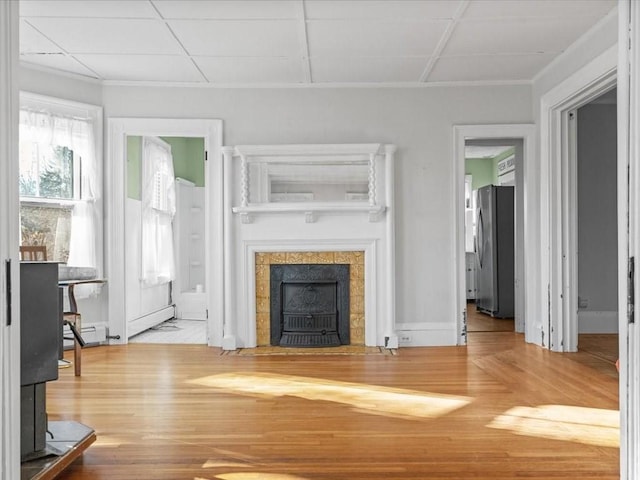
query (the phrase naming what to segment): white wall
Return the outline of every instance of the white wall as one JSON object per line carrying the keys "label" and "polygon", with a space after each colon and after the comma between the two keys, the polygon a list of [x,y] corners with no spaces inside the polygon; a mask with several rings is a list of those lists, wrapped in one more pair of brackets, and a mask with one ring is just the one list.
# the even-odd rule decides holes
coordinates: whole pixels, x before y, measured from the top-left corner
{"label": "white wall", "polygon": [[[445,323],[455,325],[454,247],[453,174],[453,124],[529,123],[532,118],[530,90],[528,86],[409,88],[322,89],[318,88],[268,89],[237,89],[106,86],[104,92],[105,115],[121,117],[134,116],[196,118],[215,118],[224,120],[224,144],[335,143],[392,143],[398,146],[396,157],[396,227],[397,323]],[[421,344],[442,343],[426,334],[415,336]]]}
{"label": "white wall", "polygon": [[606,104],[588,104],[578,110],[577,116],[578,138],[577,162],[578,186],[578,296],[588,304],[579,309],[579,333],[606,333],[617,332],[617,278],[618,274],[617,265],[617,114],[616,105]]}
{"label": "white wall", "polygon": [[30,92],[68,100],[96,105],[102,105],[102,85],[98,81],[88,78],[86,80],[76,76],[64,75],[59,75],[49,72],[21,66],[19,69],[19,83],[21,91]]}

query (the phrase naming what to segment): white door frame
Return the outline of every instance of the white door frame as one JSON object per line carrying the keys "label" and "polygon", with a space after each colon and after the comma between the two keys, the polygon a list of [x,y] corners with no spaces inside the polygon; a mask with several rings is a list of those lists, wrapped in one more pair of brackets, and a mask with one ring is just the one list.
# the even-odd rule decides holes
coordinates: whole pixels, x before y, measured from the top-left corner
{"label": "white door frame", "polygon": [[207,119],[131,118],[109,118],[108,123],[108,164],[105,170],[108,213],[106,221],[107,256],[106,260],[109,295],[109,331],[110,343],[127,344],[125,269],[125,203],[127,195],[126,188],[126,136],[203,137],[208,158],[205,164],[205,236],[210,248],[205,248],[205,287],[208,315],[207,326],[209,346],[220,346],[222,341],[222,326],[224,322],[224,290],[223,273],[224,256],[223,233],[223,165],[221,152],[222,142],[222,121]]}
{"label": "white door frame", "polygon": [[[19,102],[18,79],[19,37],[19,2],[0,2],[0,101],[0,178],[4,181],[0,193],[0,258],[1,262],[0,289],[0,480],[11,480],[20,478],[20,320],[19,304],[20,292],[18,247],[19,231],[18,160]],[[8,295],[7,269],[11,284],[11,296]],[[11,324],[9,325],[9,307],[11,307]]]}
{"label": "white door frame", "polygon": [[536,314],[536,294],[533,288],[536,284],[533,280],[536,270],[536,252],[534,242],[528,242],[535,230],[533,211],[531,207],[534,203],[533,190],[528,179],[530,176],[528,164],[535,157],[535,126],[531,124],[506,124],[502,125],[454,125],[454,207],[456,218],[454,223],[455,253],[455,270],[453,287],[456,294],[457,343],[462,346],[467,344],[466,327],[465,245],[464,238],[465,232],[464,203],[465,141],[469,139],[523,139],[524,203],[524,231],[525,245],[517,248],[524,248],[524,275],[528,280],[525,285],[524,320],[525,342],[538,343],[536,333],[537,328],[534,319],[539,318]]}
{"label": "white door frame", "polygon": [[[620,409],[620,476],[622,480],[640,480],[640,460],[637,455],[640,444],[640,350],[640,330],[637,325],[640,313],[637,307],[633,310],[629,309],[629,300],[633,299],[636,306],[640,297],[640,283],[637,266],[640,249],[640,224],[638,217],[640,210],[640,196],[637,192],[640,187],[640,136],[637,131],[640,126],[640,40],[638,36],[640,29],[640,6],[636,1],[620,0],[618,9],[619,17],[618,63],[619,67],[617,120],[618,124],[618,300],[620,375],[619,387]],[[632,275],[628,266],[630,257],[636,258],[635,270]],[[631,316],[635,317],[635,324],[628,321]]]}
{"label": "white door frame", "polygon": [[614,46],[550,91],[541,97],[540,126],[540,237],[543,248],[541,284],[538,288],[548,293],[546,301],[548,306],[541,311],[547,313],[548,322],[542,322],[542,335],[547,340],[542,344],[555,352],[573,352],[577,350],[578,329],[577,300],[577,174],[576,158],[569,146],[570,112],[588,103],[616,85],[617,47]]}

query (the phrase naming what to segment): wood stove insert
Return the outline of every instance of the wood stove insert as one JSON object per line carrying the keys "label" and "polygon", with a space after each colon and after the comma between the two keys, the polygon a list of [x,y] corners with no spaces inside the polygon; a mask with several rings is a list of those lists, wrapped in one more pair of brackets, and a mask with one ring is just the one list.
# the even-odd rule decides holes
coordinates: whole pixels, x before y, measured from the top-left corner
{"label": "wood stove insert", "polygon": [[271,345],[287,347],[326,347],[350,344],[349,319],[349,282],[350,266],[346,264],[281,264],[271,265],[270,274],[271,302],[270,307],[270,334]]}

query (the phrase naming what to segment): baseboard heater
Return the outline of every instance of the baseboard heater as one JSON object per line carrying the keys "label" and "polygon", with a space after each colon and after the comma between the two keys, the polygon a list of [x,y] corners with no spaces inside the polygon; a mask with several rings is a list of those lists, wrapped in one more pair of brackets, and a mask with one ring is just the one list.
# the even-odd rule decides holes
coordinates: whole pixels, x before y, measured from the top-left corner
{"label": "baseboard heater", "polygon": [[170,305],[168,306],[156,311],[137,318],[128,323],[127,333],[129,338],[140,333],[165,321],[175,317],[175,305]]}

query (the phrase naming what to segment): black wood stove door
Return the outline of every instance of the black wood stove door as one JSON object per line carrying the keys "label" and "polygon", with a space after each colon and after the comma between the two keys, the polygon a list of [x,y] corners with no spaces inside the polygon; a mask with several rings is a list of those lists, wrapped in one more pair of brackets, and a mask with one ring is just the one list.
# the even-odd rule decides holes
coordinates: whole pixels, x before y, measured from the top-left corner
{"label": "black wood stove door", "polygon": [[282,285],[283,310],[282,314],[283,318],[282,333],[280,340],[280,346],[337,346],[341,344],[338,334],[337,325],[338,315],[336,302],[337,292],[337,281],[318,281],[313,283],[303,282],[287,282]]}
{"label": "black wood stove door", "polygon": [[348,345],[350,341],[349,287],[350,269],[348,264],[279,264],[270,266],[270,290],[271,294],[270,309],[270,345],[293,347],[326,347],[342,345]]}

